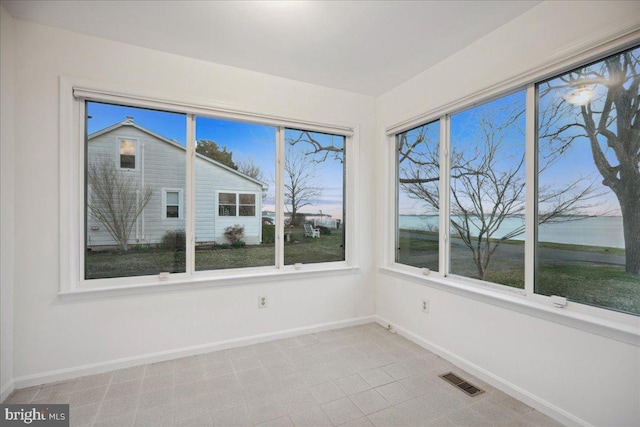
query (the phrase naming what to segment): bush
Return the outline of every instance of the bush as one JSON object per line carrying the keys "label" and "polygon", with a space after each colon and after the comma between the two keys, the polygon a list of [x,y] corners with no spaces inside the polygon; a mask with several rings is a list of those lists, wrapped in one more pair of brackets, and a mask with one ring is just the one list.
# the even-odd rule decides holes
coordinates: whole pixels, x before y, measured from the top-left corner
{"label": "bush", "polygon": [[275,243],[275,225],[262,224],[262,243]]}
{"label": "bush", "polygon": [[167,231],[162,237],[160,245],[161,249],[172,251],[186,251],[186,234],[184,230],[176,230],[174,231]]}
{"label": "bush", "polygon": [[246,242],[242,241],[243,240],[240,240],[233,242],[232,245],[234,248],[241,248],[245,246],[246,246]]}
{"label": "bush", "polygon": [[231,226],[226,228],[224,234],[227,239],[232,245],[239,241],[243,240],[244,234],[244,226],[236,224],[237,225]]}
{"label": "bush", "polygon": [[330,229],[328,227],[319,225],[320,226],[314,227],[320,230],[320,234],[323,235],[330,235],[332,234]]}
{"label": "bush", "polygon": [[222,249],[228,249],[230,247],[229,244],[225,243],[223,243],[218,246]]}

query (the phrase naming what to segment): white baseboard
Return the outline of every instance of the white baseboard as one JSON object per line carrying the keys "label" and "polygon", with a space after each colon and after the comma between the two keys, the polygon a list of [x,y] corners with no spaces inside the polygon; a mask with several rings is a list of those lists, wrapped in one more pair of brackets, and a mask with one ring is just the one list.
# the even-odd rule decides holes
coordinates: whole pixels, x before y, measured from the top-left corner
{"label": "white baseboard", "polygon": [[[362,317],[326,323],[240,338],[154,353],[70,368],[46,372],[15,378],[10,384],[10,392],[14,389],[63,380],[146,364],[206,353],[221,350],[249,345],[302,335],[374,322],[376,321],[375,315]],[[3,399],[5,398],[3,390]]]}
{"label": "white baseboard", "polygon": [[1,387],[0,396],[0,403],[5,401],[8,396],[12,393],[15,388],[15,385],[13,381],[9,381],[9,382]]}
{"label": "white baseboard", "polygon": [[408,339],[418,345],[443,358],[469,373],[484,381],[499,390],[515,398],[565,425],[583,426],[588,427],[592,425],[584,420],[523,389],[469,361],[407,330],[380,316],[376,315],[376,322],[385,327],[390,324],[398,334]]}

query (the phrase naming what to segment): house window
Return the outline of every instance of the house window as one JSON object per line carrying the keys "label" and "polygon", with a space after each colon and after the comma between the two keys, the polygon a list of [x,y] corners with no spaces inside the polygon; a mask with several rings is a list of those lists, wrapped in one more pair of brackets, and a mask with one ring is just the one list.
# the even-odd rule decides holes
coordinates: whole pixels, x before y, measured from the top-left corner
{"label": "house window", "polygon": [[[640,145],[634,123],[640,121],[640,85],[639,46],[542,81],[532,82],[526,88],[484,103],[474,102],[472,107],[441,115],[437,121],[415,124],[389,132],[396,147],[396,243],[395,264],[431,269],[440,264],[439,275],[453,277],[464,283],[523,289],[515,292],[538,301],[548,301],[548,296],[563,297],[568,301],[640,316],[640,173]],[[438,242],[428,242],[429,220],[434,224],[447,224],[437,230]],[[592,309],[572,305],[579,311],[594,313]],[[563,298],[553,298],[554,304],[564,305]],[[618,316],[607,312],[606,317]]]}
{"label": "house window", "polygon": [[238,207],[239,216],[255,216],[256,212],[256,198],[255,194],[239,194],[239,209]]}
{"label": "house window", "polygon": [[345,260],[345,190],[345,136],[328,134],[295,129],[285,129],[284,170],[284,200],[286,212],[284,236],[284,264],[304,264],[341,261]]}
{"label": "house window", "polygon": [[439,271],[439,229],[440,141],[440,122],[439,120],[402,132],[396,136],[396,162],[398,174],[396,190],[398,195],[396,201],[396,249],[395,262],[407,265]]}
{"label": "house window", "polygon": [[182,218],[181,212],[182,190],[163,190],[164,194],[164,205],[163,210],[165,219],[176,218]]}
{"label": "house window", "polygon": [[[60,211],[71,238],[62,242],[68,280],[61,280],[63,291],[73,291],[85,285],[90,288],[116,285],[165,284],[169,273],[181,274],[168,280],[192,280],[195,274],[212,270],[261,267],[264,271],[285,269],[286,264],[344,261],[345,174],[344,153],[351,128],[309,125],[314,128],[339,132],[326,134],[302,130],[290,130],[273,118],[258,116],[255,121],[268,124],[248,123],[213,117],[217,115],[235,117],[234,113],[207,108],[105,93],[84,88],[76,88],[61,80],[61,91],[73,91],[74,100],[68,111],[79,110],[85,118],[71,134],[79,136],[64,139],[69,157],[61,160],[62,177],[69,185],[62,185],[61,198],[69,200]],[[284,169],[286,146],[304,148],[304,153],[312,153],[314,143],[322,143],[311,162],[317,164],[318,178],[332,185],[305,195],[302,203],[296,197],[299,215],[306,219],[296,227],[289,219],[285,233],[286,183]],[[293,245],[305,238],[306,226],[313,226],[314,240],[304,241],[306,251],[291,257]],[[84,217],[77,218],[78,200],[84,207]],[[73,244],[77,235],[84,237],[84,247]],[[72,164],[84,165],[74,171],[66,172]],[[132,100],[146,108],[125,105]],[[332,234],[332,238],[317,239],[322,227],[322,237]],[[206,117],[196,115],[195,111],[211,113]],[[296,144],[284,138],[298,138]],[[251,116],[242,113],[243,121]],[[118,158],[114,162],[114,146]]]}
{"label": "house window", "polygon": [[136,169],[136,141],[129,139],[119,139],[119,154],[120,168],[125,169]]}
{"label": "house window", "polygon": [[640,315],[640,140],[637,127],[640,120],[639,92],[640,76],[640,48],[636,47],[583,67],[577,68],[536,85],[537,115],[537,174],[538,182],[537,203],[538,229],[536,234],[537,268],[535,276],[535,292],[544,295],[557,295],[579,303]]}
{"label": "house window", "polygon": [[219,203],[218,216],[236,216],[237,208],[236,204],[237,198],[237,193],[219,193],[218,197],[219,199]]}

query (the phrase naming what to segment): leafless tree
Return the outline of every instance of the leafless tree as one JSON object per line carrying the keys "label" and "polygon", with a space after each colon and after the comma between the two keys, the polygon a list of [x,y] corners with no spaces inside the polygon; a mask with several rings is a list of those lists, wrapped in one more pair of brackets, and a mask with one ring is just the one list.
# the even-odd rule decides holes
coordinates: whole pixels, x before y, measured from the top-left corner
{"label": "leafless tree", "polygon": [[316,172],[316,164],[310,161],[303,151],[294,148],[291,143],[287,143],[287,150],[285,156],[284,174],[285,178],[284,186],[285,192],[285,204],[291,215],[291,225],[297,225],[297,218],[296,216],[301,208],[311,204],[312,200],[318,197],[322,194],[322,190],[317,181]]}
{"label": "leafless tree", "polygon": [[[614,193],[619,203],[622,216],[626,258],[625,269],[626,274],[640,275],[640,49],[636,48],[608,58],[596,64],[566,74],[556,79],[543,83],[539,89],[541,103],[547,104],[540,114],[540,140],[546,145],[540,150],[547,155],[568,150],[575,141],[588,141],[594,163],[602,179],[602,184]],[[559,95],[568,92],[592,94],[581,100]]]}
{"label": "leafless tree", "polygon": [[124,252],[128,250],[128,242],[134,225],[152,196],[152,187],[141,188],[134,180],[131,174],[126,171],[118,171],[111,157],[103,156],[93,161],[88,169],[88,182],[90,190],[89,194],[88,207],[91,216],[105,227]]}
{"label": "leafless tree", "polygon": [[261,167],[255,163],[251,158],[246,161],[239,161],[236,163],[238,167],[238,171],[260,182],[264,182],[264,176]]}
{"label": "leafless tree", "polygon": [[[525,207],[525,151],[523,130],[517,125],[524,112],[523,102],[515,102],[511,105],[503,106],[488,104],[476,108],[473,130],[465,133],[465,142],[452,145],[450,157],[450,223],[456,235],[470,249],[479,279],[483,280],[489,270],[493,255],[500,245],[524,232],[524,225],[516,227],[496,238],[496,234],[507,218],[523,214]],[[438,211],[440,202],[439,187],[440,172],[439,142],[428,139],[428,124],[412,131],[400,134],[398,138],[398,157],[399,183],[402,191],[410,197],[422,201],[433,210]],[[574,194],[566,189],[556,192],[541,188],[542,197],[555,207],[538,218],[540,224],[559,220],[565,215],[579,211],[585,207],[583,203],[593,195],[593,188],[589,184],[580,193]]]}

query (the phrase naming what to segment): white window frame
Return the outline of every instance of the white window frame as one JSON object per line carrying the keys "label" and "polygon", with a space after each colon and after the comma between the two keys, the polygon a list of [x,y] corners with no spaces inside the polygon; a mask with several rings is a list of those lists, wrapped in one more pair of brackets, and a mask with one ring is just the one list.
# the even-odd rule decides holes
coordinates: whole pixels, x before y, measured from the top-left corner
{"label": "white window frame", "polygon": [[[253,205],[256,209],[254,215],[248,216],[242,216],[239,214],[240,210],[240,194],[250,194],[255,196],[257,201],[257,197],[261,196],[262,193],[257,192],[248,190],[247,191],[237,190],[224,190],[216,190],[215,195],[215,210],[217,218],[253,218],[257,217],[259,213],[257,209],[257,203]],[[221,193],[231,194],[235,194],[235,215],[219,215],[220,202],[219,198]]]}
{"label": "white window frame", "polygon": [[[116,164],[118,169],[124,171],[135,171],[139,170],[140,166],[140,146],[139,142],[137,138],[126,137],[120,136],[116,136]],[[121,153],[120,155],[121,143],[123,141],[132,141],[134,144],[134,148],[135,152],[134,157],[134,167],[130,168],[122,167],[121,164]]]}
{"label": "white window frame", "polygon": [[[429,112],[386,127],[388,160],[387,164],[386,223],[395,225],[385,230],[385,249],[380,271],[384,274],[432,287],[567,325],[638,346],[640,346],[640,322],[638,316],[570,301],[563,308],[555,306],[552,297],[534,293],[535,257],[536,249],[535,230],[537,194],[536,145],[536,111],[537,105],[535,89],[536,83],[633,47],[640,43],[636,35],[631,33],[603,42],[597,46],[564,55],[562,59],[540,67],[522,76],[455,101]],[[520,289],[450,274],[449,223],[449,209],[450,173],[449,154],[450,116],[473,107],[524,89],[526,94],[526,145],[525,272],[525,287]],[[440,149],[441,168],[440,193],[440,221],[439,262],[440,270],[435,272],[395,262],[395,245],[397,229],[397,189],[396,136],[400,133],[440,119],[441,132]]]}
{"label": "white window frame", "polygon": [[[344,261],[295,265],[284,265],[283,234],[282,220],[276,222],[276,258],[272,267],[251,267],[210,271],[195,271],[195,117],[207,117],[269,125],[276,127],[276,172],[279,182],[283,184],[284,146],[284,128],[293,128],[345,136],[345,148],[352,154],[346,158],[345,209],[347,217],[357,218],[355,189],[358,184],[358,166],[356,161],[359,143],[359,128],[353,124],[329,124],[252,112],[248,109],[232,108],[226,105],[182,99],[169,95],[162,97],[156,90],[152,93],[136,90],[123,91],[121,85],[62,76],[60,80],[60,157],[59,161],[60,181],[60,283],[59,296],[64,299],[81,299],[167,290],[179,290],[205,286],[223,286],[236,284],[268,282],[311,275],[315,277],[349,274],[358,269],[355,245],[350,243],[358,240],[359,232],[355,226],[347,226]],[[85,101],[102,102],[185,114],[187,123],[186,185],[184,191],[184,215],[187,238],[187,272],[165,275],[135,276],[104,279],[84,280],[85,226]],[[276,216],[284,216],[284,192],[281,185],[276,188]]]}
{"label": "white window frame", "polygon": [[[162,188],[162,219],[171,221],[180,220],[184,220],[183,195],[183,189],[177,188]],[[178,193],[178,217],[168,217],[167,214],[166,207],[174,205],[168,205],[167,200],[167,193]]]}

